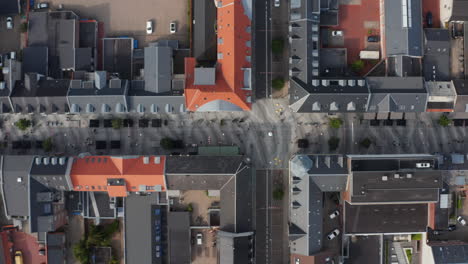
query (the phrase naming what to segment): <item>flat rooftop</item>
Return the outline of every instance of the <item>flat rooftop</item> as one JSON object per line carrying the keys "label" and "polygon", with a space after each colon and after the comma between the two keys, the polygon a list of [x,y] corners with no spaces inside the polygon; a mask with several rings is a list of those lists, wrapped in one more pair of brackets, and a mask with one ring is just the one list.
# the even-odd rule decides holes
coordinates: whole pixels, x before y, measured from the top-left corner
{"label": "flat rooftop", "polygon": [[400,233],[421,232],[425,232],[428,221],[428,204],[396,204],[374,205],[350,205],[347,201],[345,204],[345,232],[348,234],[365,234],[388,233]]}
{"label": "flat rooftop", "polygon": [[381,240],[381,236],[372,235],[370,236],[357,236],[352,239],[350,239],[349,244],[349,257],[346,262],[348,264],[377,263],[379,263],[382,257],[380,254],[380,248],[382,247]]}
{"label": "flat rooftop", "polygon": [[118,73],[121,79],[132,79],[132,70],[133,42],[134,42],[133,38],[103,38],[103,70],[104,70],[110,73]]}

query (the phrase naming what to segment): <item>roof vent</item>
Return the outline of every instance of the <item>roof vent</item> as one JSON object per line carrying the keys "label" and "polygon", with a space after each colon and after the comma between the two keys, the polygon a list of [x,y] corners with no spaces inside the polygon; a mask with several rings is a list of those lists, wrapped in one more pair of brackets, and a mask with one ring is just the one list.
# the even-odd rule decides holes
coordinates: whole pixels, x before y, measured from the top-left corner
{"label": "roof vent", "polygon": [[43,163],[44,165],[48,165],[50,160],[49,157],[44,157],[43,159]]}
{"label": "roof vent", "polygon": [[17,180],[18,183],[22,183],[23,182],[23,178],[22,177],[18,177]]}
{"label": "roof vent", "polygon": [[144,157],[143,160],[144,165],[145,164],[149,164],[149,157]]}
{"label": "roof vent", "polygon": [[57,157],[52,157],[51,159],[51,163],[52,165],[56,165],[57,163]]}
{"label": "roof vent", "polygon": [[154,157],[154,163],[156,164],[160,164],[160,157]]}
{"label": "roof vent", "polygon": [[382,175],[382,181],[387,181],[388,179],[388,177],[384,175],[383,177]]}
{"label": "roof vent", "polygon": [[65,165],[66,158],[64,157],[60,157],[59,160],[59,164],[61,165]]}
{"label": "roof vent", "polygon": [[41,158],[40,157],[36,157],[35,159],[35,163],[36,165],[40,165],[41,163]]}
{"label": "roof vent", "polygon": [[399,179],[400,177],[401,176],[397,173],[395,173],[394,176],[394,178]]}
{"label": "roof vent", "polygon": [[410,179],[411,177],[412,179],[412,174],[411,173],[407,173],[406,176],[406,178]]}

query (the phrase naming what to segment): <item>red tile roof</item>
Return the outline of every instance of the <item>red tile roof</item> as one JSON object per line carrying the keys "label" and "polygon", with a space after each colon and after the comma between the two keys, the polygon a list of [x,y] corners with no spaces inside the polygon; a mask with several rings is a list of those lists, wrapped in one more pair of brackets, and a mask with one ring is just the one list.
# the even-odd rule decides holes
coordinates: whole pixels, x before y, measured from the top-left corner
{"label": "red tile roof", "polygon": [[244,12],[244,8],[242,4],[242,0],[222,0],[222,7],[217,7],[217,34],[218,38],[223,40],[217,44],[218,54],[222,54],[222,58],[217,59],[216,72],[216,85],[194,85],[194,70],[196,63],[195,58],[185,58],[185,64],[186,84],[185,93],[187,110],[191,111],[195,111],[203,105],[209,102],[217,100],[223,100],[236,105],[244,110],[250,110],[251,104],[247,101],[247,97],[251,95],[250,91],[243,90],[244,84],[244,72],[242,68],[251,68],[251,63],[247,61],[246,56],[251,56],[251,47],[248,47],[247,42],[251,40],[250,30],[251,22],[249,18]]}
{"label": "red tile roof", "polygon": [[[73,163],[70,175],[74,189],[77,191],[107,191],[110,196],[126,196],[128,192],[133,192],[138,191],[141,185],[151,186],[160,185],[162,191],[166,190],[164,178],[164,172],[165,156],[141,156],[137,157],[133,156],[127,157],[97,156],[88,156],[83,158],[76,158]],[[124,181],[122,185],[115,184],[109,185],[108,182],[109,179],[123,179]],[[148,191],[154,191],[150,189]]]}

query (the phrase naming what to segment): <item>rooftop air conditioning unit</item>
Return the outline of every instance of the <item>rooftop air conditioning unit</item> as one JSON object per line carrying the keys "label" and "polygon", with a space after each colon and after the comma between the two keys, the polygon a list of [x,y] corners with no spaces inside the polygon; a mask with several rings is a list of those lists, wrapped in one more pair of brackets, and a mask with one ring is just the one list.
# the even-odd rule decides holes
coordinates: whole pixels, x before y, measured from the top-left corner
{"label": "rooftop air conditioning unit", "polygon": [[410,179],[411,177],[412,179],[412,174],[411,173],[407,173],[406,176],[406,178]]}

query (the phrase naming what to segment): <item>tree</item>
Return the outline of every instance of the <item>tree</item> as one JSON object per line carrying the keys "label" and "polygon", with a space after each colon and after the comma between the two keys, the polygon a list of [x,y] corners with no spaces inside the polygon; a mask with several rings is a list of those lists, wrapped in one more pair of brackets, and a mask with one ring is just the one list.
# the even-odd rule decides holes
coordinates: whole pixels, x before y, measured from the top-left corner
{"label": "tree", "polygon": [[123,120],[119,118],[114,118],[116,119],[112,119],[111,124],[112,124],[112,128],[117,129],[119,129],[123,127]]}
{"label": "tree", "polygon": [[174,140],[173,140],[169,138],[165,137],[160,140],[160,146],[164,149],[170,150],[171,149],[175,148],[175,144]]}
{"label": "tree", "polygon": [[42,142],[42,148],[43,148],[45,152],[49,152],[52,151],[53,147],[53,143],[52,138],[48,137],[50,138],[48,138]]}
{"label": "tree", "polygon": [[329,122],[330,127],[337,129],[340,128],[343,123],[343,121],[339,118],[331,118],[330,117]]}
{"label": "tree", "polygon": [[445,115],[443,115],[439,118],[438,123],[438,124],[444,127],[446,127],[450,125],[452,121]]}
{"label": "tree", "polygon": [[80,263],[85,264],[89,263],[89,253],[90,255],[88,244],[86,239],[81,239],[78,243],[74,245],[73,249],[73,253],[75,257]]}
{"label": "tree", "polygon": [[282,200],[284,195],[284,191],[281,185],[280,187],[278,187],[274,190],[272,194],[274,199],[277,200]]}
{"label": "tree", "polygon": [[360,146],[367,149],[371,146],[372,142],[369,138],[367,138],[363,139],[360,143]]}
{"label": "tree", "polygon": [[278,77],[278,78],[273,79],[272,81],[272,85],[273,89],[274,89],[278,91],[282,89],[283,88],[285,83],[283,79]]}
{"label": "tree", "polygon": [[193,212],[193,207],[192,203],[189,203],[187,206],[187,211],[189,212]]}
{"label": "tree", "polygon": [[28,25],[27,22],[23,22],[22,24],[21,22],[20,28],[20,32],[22,33],[26,33],[28,29]]}
{"label": "tree", "polygon": [[24,131],[28,129],[31,125],[31,121],[27,119],[23,118],[21,119],[19,119],[16,123],[15,121],[15,126],[22,131]]}
{"label": "tree", "polygon": [[334,151],[338,148],[340,141],[340,139],[336,137],[331,137],[328,141],[329,149],[330,151]]}
{"label": "tree", "polygon": [[351,65],[351,68],[354,72],[359,73],[363,70],[365,65],[364,66],[364,61],[362,60],[358,60],[354,61]]}
{"label": "tree", "polygon": [[279,39],[274,39],[272,40],[272,44],[271,49],[272,47],[272,52],[275,54],[282,54],[284,47],[284,40],[281,38],[277,38]]}

